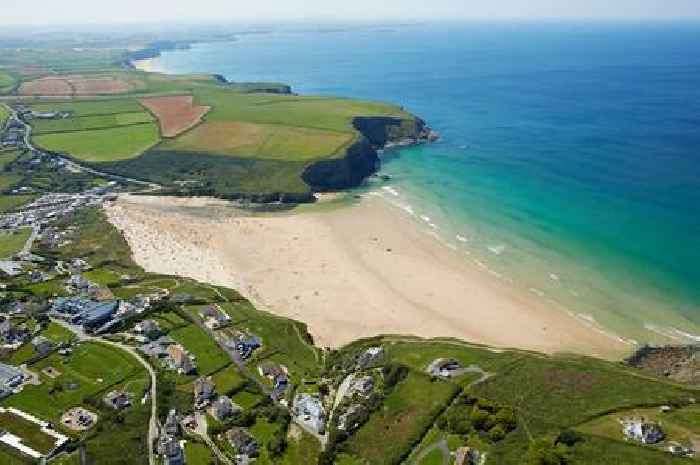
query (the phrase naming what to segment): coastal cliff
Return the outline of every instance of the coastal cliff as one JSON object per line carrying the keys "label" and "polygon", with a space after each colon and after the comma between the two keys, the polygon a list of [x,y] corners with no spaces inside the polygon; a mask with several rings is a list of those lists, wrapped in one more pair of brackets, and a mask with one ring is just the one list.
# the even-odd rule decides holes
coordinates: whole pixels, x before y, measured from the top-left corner
{"label": "coastal cliff", "polygon": [[377,171],[380,165],[380,160],[378,151],[392,147],[407,146],[433,142],[439,138],[438,134],[431,130],[421,118],[407,119],[391,117],[356,117],[353,121],[353,125],[360,133],[358,140],[348,147],[344,157],[319,161],[306,168],[302,176],[303,180],[315,191],[322,191],[346,189],[359,186],[366,178]]}

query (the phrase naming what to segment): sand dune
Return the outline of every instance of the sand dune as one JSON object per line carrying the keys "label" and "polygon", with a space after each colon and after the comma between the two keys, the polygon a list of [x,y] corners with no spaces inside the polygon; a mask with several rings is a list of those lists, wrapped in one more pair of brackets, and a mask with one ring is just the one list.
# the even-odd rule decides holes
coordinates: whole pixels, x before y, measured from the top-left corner
{"label": "sand dune", "polygon": [[387,333],[453,337],[503,347],[515,347],[549,352],[570,351],[612,357],[627,349],[620,342],[591,329],[559,309],[526,292],[507,285],[471,265],[461,257],[418,229],[412,222],[376,198],[363,199],[358,205],[339,208],[312,209],[294,213],[253,215],[216,200],[123,196],[106,210],[112,223],[123,231],[132,248],[136,261],[148,271],[181,275],[237,289],[261,308],[306,322],[318,345],[335,347],[361,337]]}

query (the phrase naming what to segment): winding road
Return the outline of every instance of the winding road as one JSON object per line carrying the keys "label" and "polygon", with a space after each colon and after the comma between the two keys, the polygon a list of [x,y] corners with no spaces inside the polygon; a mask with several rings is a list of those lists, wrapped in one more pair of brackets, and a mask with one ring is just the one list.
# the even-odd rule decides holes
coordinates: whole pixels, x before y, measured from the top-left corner
{"label": "winding road", "polygon": [[[79,164],[73,160],[64,156],[58,155],[54,155],[66,164],[66,166],[74,170],[83,171],[100,177],[144,186],[147,188],[143,192],[151,192],[159,190],[162,186],[158,184],[150,182],[113,174],[97,170],[93,168]],[[32,127],[20,117],[18,112],[12,107],[12,116],[7,120],[13,119],[21,123],[25,127],[24,136],[24,142],[26,147],[31,150],[42,151],[31,144],[31,139]]]}
{"label": "winding road", "polygon": [[134,348],[98,337],[89,336],[81,329],[71,325],[60,319],[52,318],[53,322],[74,333],[79,341],[85,341],[94,342],[114,347],[127,352],[139,361],[149,373],[151,380],[150,388],[151,406],[151,413],[147,443],[149,458],[149,465],[157,465],[156,457],[153,448],[153,444],[158,435],[157,402],[157,382],[156,373],[152,366],[138,354]]}

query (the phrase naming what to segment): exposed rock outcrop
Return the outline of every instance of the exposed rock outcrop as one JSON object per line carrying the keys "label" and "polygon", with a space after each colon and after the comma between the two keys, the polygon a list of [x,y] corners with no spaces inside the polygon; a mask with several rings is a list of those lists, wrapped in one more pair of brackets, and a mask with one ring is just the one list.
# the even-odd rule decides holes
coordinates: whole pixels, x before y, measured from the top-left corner
{"label": "exposed rock outcrop", "polygon": [[353,120],[353,125],[361,134],[357,141],[348,148],[344,157],[319,161],[308,167],[303,174],[304,181],[317,191],[337,190],[357,187],[369,176],[377,171],[380,165],[378,150],[392,147],[413,145],[432,142],[439,138],[438,134],[430,129],[421,118],[406,119],[393,117],[358,117]]}
{"label": "exposed rock outcrop", "polygon": [[678,346],[668,346],[658,347],[645,345],[639,349],[629,358],[624,362],[629,366],[644,369],[652,372],[658,376],[662,376],[667,377],[677,382],[688,384],[696,386],[700,386],[700,345]]}

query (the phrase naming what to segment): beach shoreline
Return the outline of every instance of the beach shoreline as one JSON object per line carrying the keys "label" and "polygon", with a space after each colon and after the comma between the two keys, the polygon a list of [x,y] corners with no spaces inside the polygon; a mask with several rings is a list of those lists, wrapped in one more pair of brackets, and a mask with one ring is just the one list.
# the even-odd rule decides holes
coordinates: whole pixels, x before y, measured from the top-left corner
{"label": "beach shoreline", "polygon": [[360,338],[386,334],[400,334],[424,337],[450,337],[496,347],[534,350],[547,353],[570,352],[616,359],[630,351],[630,346],[572,316],[563,308],[501,281],[474,266],[419,227],[379,197],[366,196],[346,206],[309,207],[285,213],[254,214],[234,207],[227,201],[203,198],[152,197],[123,195],[106,209],[107,218],[123,233],[131,248],[135,261],[147,271],[182,276],[236,289],[261,309],[306,323],[317,344],[329,347],[338,347]]}
{"label": "beach shoreline", "polygon": [[149,58],[137,60],[132,60],[128,63],[135,69],[146,72],[151,73],[166,73],[166,70],[162,66],[160,62],[159,57],[152,57],[154,58]]}

